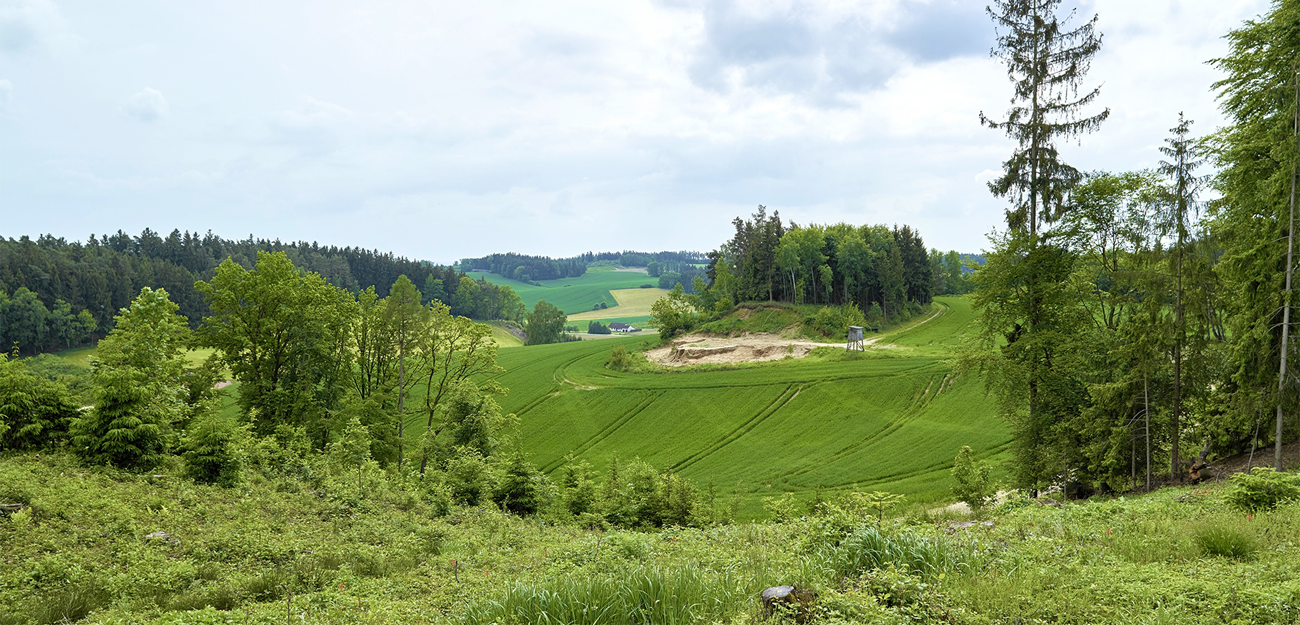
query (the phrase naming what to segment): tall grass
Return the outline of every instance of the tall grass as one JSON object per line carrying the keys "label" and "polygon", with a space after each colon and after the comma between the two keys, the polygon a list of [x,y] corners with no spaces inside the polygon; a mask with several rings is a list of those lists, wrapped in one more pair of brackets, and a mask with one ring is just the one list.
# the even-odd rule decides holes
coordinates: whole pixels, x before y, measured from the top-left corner
{"label": "tall grass", "polygon": [[691,624],[726,620],[746,610],[754,609],[759,586],[731,570],[716,573],[697,569],[650,567],[597,579],[557,579],[538,584],[522,584],[515,586],[499,598],[472,605],[467,612],[466,624],[490,623],[542,625],[561,624],[610,625],[636,625],[646,623],[661,625]]}
{"label": "tall grass", "polygon": [[827,565],[837,576],[844,578],[856,577],[871,570],[892,568],[903,569],[926,578],[935,579],[941,575],[965,572],[979,567],[983,558],[974,546],[954,543],[939,535],[925,536],[910,529],[891,533],[874,526],[863,526],[824,554]]}

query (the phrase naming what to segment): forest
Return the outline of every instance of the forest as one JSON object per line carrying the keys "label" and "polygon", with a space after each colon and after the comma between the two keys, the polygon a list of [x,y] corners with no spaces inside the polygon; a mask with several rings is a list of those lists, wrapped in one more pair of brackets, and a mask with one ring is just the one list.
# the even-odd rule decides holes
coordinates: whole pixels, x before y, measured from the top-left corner
{"label": "forest", "polygon": [[1056,146],[1103,130],[1111,110],[1100,107],[1101,88],[1088,86],[1086,73],[1102,42],[1095,17],[1077,22],[1043,13],[1039,4],[1006,0],[989,9],[1000,32],[993,52],[1004,62],[1014,88],[1012,106],[1001,120],[981,112],[981,123],[1017,143],[989,190],[1008,202],[1005,225],[992,233],[986,264],[973,274],[979,331],[960,359],[967,371],[979,372],[1014,433],[1014,485],[1035,490],[1059,484],[1076,496],[1180,481],[1209,458],[1253,453],[1271,444],[1274,468],[1282,470],[1282,443],[1295,435],[1298,396],[1294,370],[1287,368],[1296,346],[1290,341],[1300,89],[1294,63],[1300,46],[1300,3],[1278,1],[1267,15],[1228,32],[1228,55],[1209,61],[1224,77],[1212,86],[1228,123],[1201,136],[1193,134],[1193,120],[1173,115],[1155,170],[1082,172],[1066,163]]}
{"label": "forest", "polygon": [[375,250],[253,238],[237,241],[175,230],[164,237],[149,229],[134,237],[119,231],[114,235],[90,236],[85,243],[47,236],[10,238],[0,237],[0,344],[27,355],[80,345],[107,334],[112,329],[113,317],[145,287],[165,289],[191,327],[197,327],[208,307],[193,285],[197,280],[210,279],[221,262],[228,259],[251,270],[259,252],[282,252],[299,268],[318,274],[329,284],[354,293],[372,285],[382,297],[401,274],[416,282],[426,295],[426,302],[435,299],[446,302],[456,314],[479,319],[522,319],[522,304],[507,290],[485,282],[462,283],[465,276],[457,271]]}

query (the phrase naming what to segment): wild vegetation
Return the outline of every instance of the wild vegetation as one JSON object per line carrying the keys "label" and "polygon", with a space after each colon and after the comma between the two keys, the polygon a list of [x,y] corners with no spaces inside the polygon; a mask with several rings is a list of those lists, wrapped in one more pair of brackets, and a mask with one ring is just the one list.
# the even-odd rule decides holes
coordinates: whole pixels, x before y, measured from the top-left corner
{"label": "wild vegetation", "polygon": [[[760,208],[709,255],[587,255],[562,262],[510,254],[472,259],[531,288],[531,314],[513,289],[419,263],[384,287],[339,283],[378,256],[372,277],[409,262],[366,252],[289,246],[332,272],[304,270],[286,253],[184,235],[94,238],[85,246],[47,239],[4,242],[0,290],[30,353],[87,333],[87,314],[106,335],[80,373],[56,357],[0,360],[0,623],[457,622],[461,623],[932,622],[1282,623],[1300,621],[1300,482],[1283,464],[1282,443],[1294,433],[1296,386],[1288,368],[1295,189],[1300,165],[1299,2],[1278,0],[1270,13],[1231,32],[1218,91],[1231,125],[1198,142],[1180,115],[1156,172],[1084,173],[1064,163],[1055,143],[1099,131],[1108,114],[1084,80],[1101,42],[1094,18],[1072,25],[1054,1],[998,0],[989,9],[1015,94],[1005,119],[979,118],[1018,144],[989,190],[1008,201],[1007,220],[978,269],[926,247],[910,226],[795,226]],[[846,324],[883,329],[862,352],[828,345],[797,359],[664,369],[639,354],[653,342],[637,338],[565,343],[565,308],[540,296],[557,291],[599,309],[615,283],[696,274],[673,288],[650,309],[664,339],[689,331],[815,336],[835,340]],[[1190,474],[1204,480],[1206,460],[1274,443],[1274,463],[1216,482],[1151,491],[1155,471],[1182,482],[1190,449],[1202,449]],[[74,297],[106,302],[91,269],[113,266],[167,279],[141,286],[108,322]],[[529,347],[499,350],[492,329],[465,314],[526,324]],[[1201,218],[1202,162],[1220,167],[1208,181],[1220,194]],[[789,583],[791,603],[763,604],[761,589]],[[223,246],[257,254],[215,263]],[[647,267],[647,274],[612,270],[615,263]]]}

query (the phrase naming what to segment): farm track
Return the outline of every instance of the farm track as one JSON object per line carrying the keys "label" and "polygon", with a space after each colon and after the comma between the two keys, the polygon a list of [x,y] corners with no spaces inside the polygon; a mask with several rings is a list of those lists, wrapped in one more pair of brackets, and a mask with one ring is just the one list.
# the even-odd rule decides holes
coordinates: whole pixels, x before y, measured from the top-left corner
{"label": "farm track", "polygon": [[773,415],[797,396],[802,388],[790,385],[776,398],[754,416],[725,435],[703,450],[692,455],[670,467],[677,472],[683,470],[718,451],[739,439]]}

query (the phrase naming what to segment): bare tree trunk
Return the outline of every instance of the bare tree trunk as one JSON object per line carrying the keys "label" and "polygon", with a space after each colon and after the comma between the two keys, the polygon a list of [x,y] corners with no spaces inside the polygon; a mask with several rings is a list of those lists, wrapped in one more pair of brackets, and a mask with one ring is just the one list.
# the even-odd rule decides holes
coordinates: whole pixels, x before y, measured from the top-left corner
{"label": "bare tree trunk", "polygon": [[[1293,157],[1289,218],[1287,232],[1288,250],[1287,248],[1282,333],[1276,414],[1275,453],[1275,470],[1282,471],[1283,419],[1283,394],[1287,372],[1287,362],[1289,347],[1290,306],[1293,268],[1293,249],[1295,218],[1296,180],[1296,169],[1300,154]],[[1296,84],[1295,108],[1293,108],[1293,135],[1300,140],[1300,73],[1295,72],[1296,66],[1293,62],[1293,80]]]}

